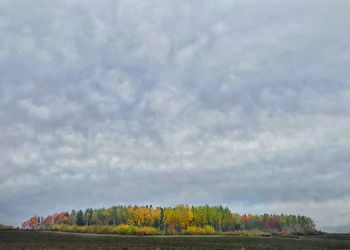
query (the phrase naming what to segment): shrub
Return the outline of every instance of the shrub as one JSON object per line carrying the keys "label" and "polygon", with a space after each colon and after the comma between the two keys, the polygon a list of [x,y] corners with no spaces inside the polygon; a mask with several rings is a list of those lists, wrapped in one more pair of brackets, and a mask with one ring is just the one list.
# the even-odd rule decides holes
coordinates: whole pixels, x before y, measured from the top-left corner
{"label": "shrub", "polygon": [[156,235],[160,234],[160,230],[154,227],[146,226],[142,227],[136,227],[136,235]]}
{"label": "shrub", "polygon": [[252,230],[254,231],[246,230],[241,230],[239,231],[233,231],[225,232],[222,234],[227,235],[241,236],[252,237],[272,237],[272,234],[268,232],[264,232],[259,230]]}
{"label": "shrub", "polygon": [[101,226],[96,227],[96,233],[100,233],[109,234],[113,233],[113,226],[105,225]]}
{"label": "shrub", "polygon": [[185,233],[186,234],[214,234],[215,232],[214,228],[210,226],[207,225],[203,227],[191,226],[187,227],[187,229]]}
{"label": "shrub", "polygon": [[208,225],[207,225],[203,227],[203,232],[206,234],[214,234],[215,233],[215,229],[212,227]]}
{"label": "shrub", "polygon": [[131,235],[136,233],[136,228],[133,226],[128,225],[124,224],[120,224],[122,225],[118,225],[112,228],[112,233],[118,234]]}
{"label": "shrub", "polygon": [[89,233],[97,233],[97,228],[99,227],[95,225],[91,225],[86,227],[86,232]]}

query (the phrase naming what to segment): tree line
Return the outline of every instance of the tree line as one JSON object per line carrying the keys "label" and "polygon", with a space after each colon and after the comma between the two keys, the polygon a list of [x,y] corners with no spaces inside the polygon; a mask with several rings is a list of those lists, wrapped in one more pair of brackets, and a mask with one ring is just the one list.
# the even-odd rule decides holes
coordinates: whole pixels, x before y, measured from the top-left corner
{"label": "tree line", "polygon": [[14,227],[7,225],[0,224],[0,230],[9,230],[14,229]]}
{"label": "tree line", "polygon": [[287,215],[283,214],[277,215],[269,214],[257,215],[232,213],[228,207],[218,206],[190,206],[181,204],[174,207],[133,206],[114,206],[110,208],[93,209],[91,208],[84,210],[56,213],[45,217],[39,216],[33,216],[22,224],[22,229],[41,230],[51,230],[68,231],[91,232],[123,233],[136,234],[176,234],[180,233],[199,234],[208,234],[233,232],[237,232],[245,230],[258,230],[263,232],[282,233],[311,233],[316,231],[314,222],[309,217],[298,215]]}

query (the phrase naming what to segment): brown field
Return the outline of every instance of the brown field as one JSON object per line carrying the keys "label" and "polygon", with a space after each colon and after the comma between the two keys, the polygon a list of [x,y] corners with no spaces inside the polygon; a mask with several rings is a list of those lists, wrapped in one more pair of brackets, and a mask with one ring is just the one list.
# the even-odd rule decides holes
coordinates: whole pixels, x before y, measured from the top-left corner
{"label": "brown field", "polygon": [[273,237],[269,238],[251,237],[215,236],[130,236],[108,235],[77,234],[73,233],[42,232],[7,230],[0,231],[0,249],[5,250],[24,249],[22,250],[47,249],[55,250],[58,249],[110,249],[121,249],[125,250],[130,249],[199,249],[203,250],[210,249],[232,249],[246,250],[250,249],[255,250],[266,249],[288,249],[292,250],[299,249],[312,249],[316,250],[335,249],[350,249],[350,235],[333,235],[311,236],[306,236],[298,238],[291,238]]}

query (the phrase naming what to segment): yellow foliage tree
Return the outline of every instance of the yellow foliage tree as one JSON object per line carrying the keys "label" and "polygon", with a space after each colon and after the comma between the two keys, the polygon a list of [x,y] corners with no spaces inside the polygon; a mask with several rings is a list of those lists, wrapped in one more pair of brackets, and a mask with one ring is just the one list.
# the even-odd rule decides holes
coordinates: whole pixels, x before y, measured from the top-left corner
{"label": "yellow foliage tree", "polygon": [[174,210],[175,216],[175,224],[181,228],[181,230],[186,229],[188,225],[189,225],[193,218],[193,214],[191,210],[188,206],[189,205],[179,204],[181,205],[177,205]]}

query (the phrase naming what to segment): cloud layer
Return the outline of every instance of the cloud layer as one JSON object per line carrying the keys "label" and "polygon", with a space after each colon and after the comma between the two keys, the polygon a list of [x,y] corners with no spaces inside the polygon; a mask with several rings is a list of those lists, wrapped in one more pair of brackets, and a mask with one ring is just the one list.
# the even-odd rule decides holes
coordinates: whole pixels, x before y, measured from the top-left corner
{"label": "cloud layer", "polygon": [[350,200],[350,153],[350,70],[349,2],[343,1],[264,1],[147,1],[107,1],[1,1],[0,6],[0,214],[0,222],[16,225],[32,214],[46,214],[54,211],[119,204],[153,204],[172,205],[178,203],[203,204],[225,204],[240,212],[280,212],[302,213],[313,217],[319,227],[336,231],[338,226],[350,225]]}

